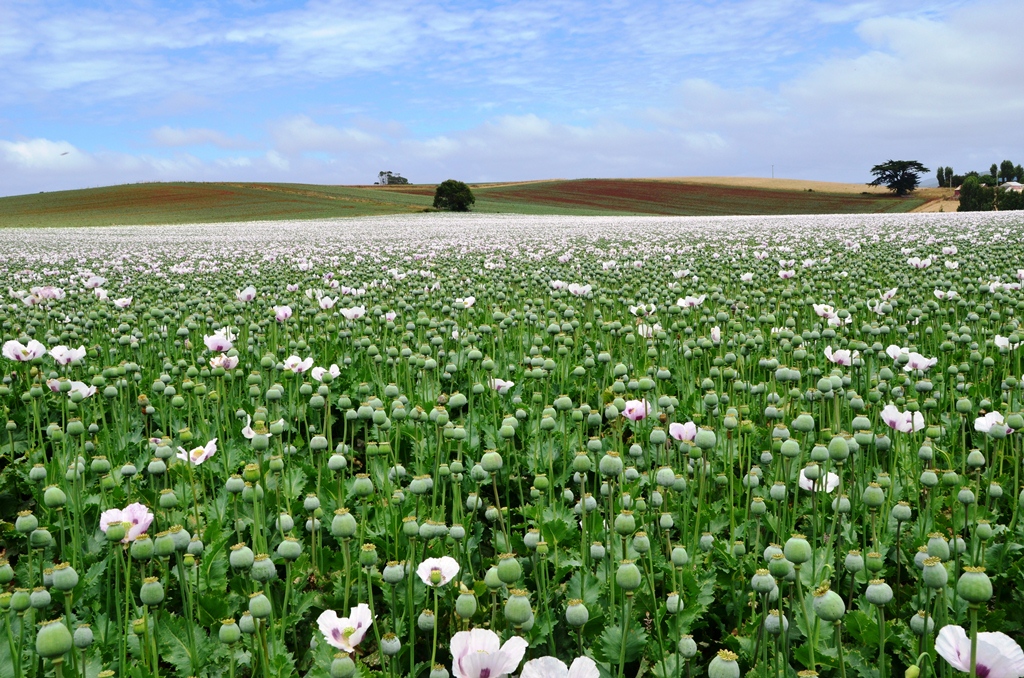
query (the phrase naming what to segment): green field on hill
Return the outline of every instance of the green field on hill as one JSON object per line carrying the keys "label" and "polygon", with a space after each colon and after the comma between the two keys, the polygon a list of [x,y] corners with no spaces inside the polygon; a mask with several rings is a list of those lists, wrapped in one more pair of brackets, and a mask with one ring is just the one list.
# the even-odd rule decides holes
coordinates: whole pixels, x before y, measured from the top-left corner
{"label": "green field on hill", "polygon": [[[261,183],[146,183],[34,194],[0,198],[0,228],[138,225],[348,217],[414,213],[430,209],[434,185],[370,186],[343,186]],[[487,213],[582,215],[676,215],[691,216],[907,212],[925,202],[920,198],[898,199],[885,195],[784,190],[652,180],[589,179],[472,185],[477,201],[473,211]]]}

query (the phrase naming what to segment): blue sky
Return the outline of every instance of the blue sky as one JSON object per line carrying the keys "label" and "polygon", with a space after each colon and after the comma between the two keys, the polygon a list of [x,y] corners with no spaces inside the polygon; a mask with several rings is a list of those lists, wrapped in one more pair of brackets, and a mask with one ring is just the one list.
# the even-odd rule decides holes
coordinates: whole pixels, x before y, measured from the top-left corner
{"label": "blue sky", "polygon": [[560,0],[463,3],[432,0],[386,2],[231,0],[119,0],[103,1],[1,0],[0,22],[0,195],[155,180],[253,180],[351,184],[372,182],[380,169],[399,172],[416,182],[517,180],[551,178],[717,175],[771,176],[825,180],[867,182],[870,166],[893,157],[980,171],[1005,158],[1024,163],[1024,40],[1024,2],[1012,0],[924,2],[912,0],[846,2],[762,0],[651,2]]}

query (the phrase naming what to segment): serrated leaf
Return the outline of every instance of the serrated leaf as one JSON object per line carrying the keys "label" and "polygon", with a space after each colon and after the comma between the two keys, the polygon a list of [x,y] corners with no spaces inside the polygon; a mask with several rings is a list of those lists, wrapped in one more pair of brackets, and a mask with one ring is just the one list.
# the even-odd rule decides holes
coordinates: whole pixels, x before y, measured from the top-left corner
{"label": "serrated leaf", "polygon": [[[595,648],[595,653],[598,658],[612,664],[618,665],[622,651],[623,641],[623,632],[620,624],[607,626],[598,639]],[[625,637],[625,652],[624,661],[630,662],[636,659],[642,652],[647,642],[647,636],[638,623],[632,622],[628,627]]]}

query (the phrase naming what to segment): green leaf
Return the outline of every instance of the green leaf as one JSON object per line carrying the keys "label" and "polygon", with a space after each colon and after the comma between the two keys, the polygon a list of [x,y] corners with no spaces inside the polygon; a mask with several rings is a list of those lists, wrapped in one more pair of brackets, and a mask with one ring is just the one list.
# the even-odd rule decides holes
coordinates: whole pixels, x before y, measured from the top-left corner
{"label": "green leaf", "polygon": [[[598,639],[595,648],[595,653],[599,659],[617,666],[620,662],[623,640],[623,633],[621,625],[608,625]],[[636,659],[642,652],[647,642],[647,636],[638,623],[633,622],[629,624],[625,637],[625,654],[624,661],[630,662]]]}

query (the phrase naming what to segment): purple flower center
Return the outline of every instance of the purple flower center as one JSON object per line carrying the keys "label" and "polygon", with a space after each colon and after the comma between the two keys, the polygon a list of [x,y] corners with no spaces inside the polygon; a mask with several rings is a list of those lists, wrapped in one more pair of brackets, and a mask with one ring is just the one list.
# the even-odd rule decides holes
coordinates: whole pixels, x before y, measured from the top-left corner
{"label": "purple flower center", "polygon": [[480,678],[489,678],[491,672],[490,668],[483,668],[480,673]]}
{"label": "purple flower center", "polygon": [[979,663],[976,663],[976,673],[979,678],[987,678],[989,672],[989,668]]}

